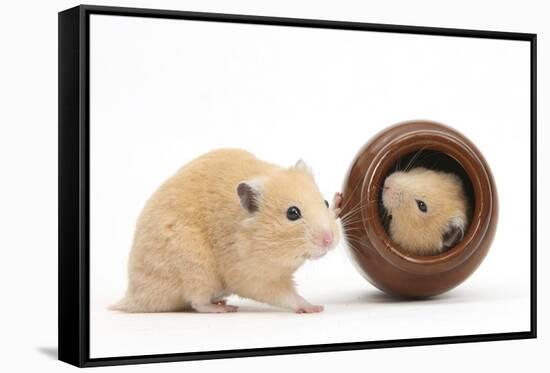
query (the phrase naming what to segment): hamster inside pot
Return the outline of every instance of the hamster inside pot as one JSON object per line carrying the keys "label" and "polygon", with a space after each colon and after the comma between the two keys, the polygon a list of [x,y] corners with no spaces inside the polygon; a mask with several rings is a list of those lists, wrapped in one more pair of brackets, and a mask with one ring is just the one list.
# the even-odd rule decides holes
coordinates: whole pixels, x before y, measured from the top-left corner
{"label": "hamster inside pot", "polygon": [[391,240],[397,244],[398,248],[408,254],[421,255],[438,255],[451,249],[459,243],[467,232],[475,203],[472,184],[467,174],[458,162],[450,156],[438,151],[426,149],[420,149],[399,158],[387,172],[379,192],[378,209],[381,221]]}

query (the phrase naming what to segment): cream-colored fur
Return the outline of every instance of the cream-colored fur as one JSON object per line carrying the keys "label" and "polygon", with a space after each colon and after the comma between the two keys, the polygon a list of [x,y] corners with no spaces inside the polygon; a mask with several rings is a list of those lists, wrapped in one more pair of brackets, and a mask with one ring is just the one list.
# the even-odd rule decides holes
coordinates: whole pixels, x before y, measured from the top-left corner
{"label": "cream-colored fur", "polygon": [[[111,308],[129,312],[157,312],[182,310],[190,307],[202,312],[220,312],[235,311],[236,307],[226,305],[224,297],[233,294],[301,312],[319,312],[323,307],[311,305],[295,292],[292,274],[306,259],[319,256],[335,245],[340,237],[334,211],[327,208],[310,172],[303,162],[298,162],[294,167],[282,168],[260,160],[248,152],[234,149],[221,149],[205,154],[186,165],[160,187],[147,202],[138,220],[128,266],[128,287],[125,297]],[[238,184],[246,182],[258,191],[259,210],[251,213],[242,206],[237,190]],[[320,237],[326,230],[334,233],[334,241],[329,248],[318,245]],[[291,206],[300,207],[302,218],[295,221],[287,220],[286,211]]]}
{"label": "cream-colored fur", "polygon": [[[461,180],[454,174],[435,171],[420,167],[416,167],[407,172],[399,171],[393,173],[385,179],[382,197],[384,206],[392,216],[389,226],[390,237],[404,250],[411,253],[422,255],[434,255],[440,253],[446,248],[445,235],[454,230],[465,232],[467,227],[467,211],[468,207]],[[417,200],[423,201],[427,207],[427,212],[420,211],[417,204]]]}

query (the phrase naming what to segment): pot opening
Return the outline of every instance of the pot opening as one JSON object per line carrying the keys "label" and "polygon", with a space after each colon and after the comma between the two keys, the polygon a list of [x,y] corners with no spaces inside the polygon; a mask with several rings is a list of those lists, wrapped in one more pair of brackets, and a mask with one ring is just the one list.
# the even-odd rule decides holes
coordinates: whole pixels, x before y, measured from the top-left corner
{"label": "pot opening", "polygon": [[[438,214],[437,205],[430,193],[422,193],[423,188],[417,183],[413,183],[414,195],[408,193],[403,196],[398,192],[399,206],[407,206],[408,211],[411,215],[411,219],[404,219],[402,207],[396,212],[401,214],[399,219],[395,219],[386,207],[383,201],[384,188],[381,187],[378,196],[378,214],[383,227],[396,248],[408,255],[434,256],[446,254],[455,248],[462,238],[466,236],[471,226],[472,217],[475,205],[475,195],[472,183],[467,173],[457,160],[451,156],[440,151],[428,149],[422,149],[403,155],[389,166],[383,177],[384,182],[391,174],[398,171],[407,172],[420,167],[438,172],[454,174],[460,179],[466,200],[466,209],[467,223],[462,236],[460,230],[454,230],[448,234],[459,234],[454,236],[445,235],[440,240],[450,245],[444,245],[440,253],[428,248],[421,249],[422,245],[435,242],[438,236],[434,234],[430,235],[430,229],[425,230],[421,219],[430,219],[427,214]],[[422,244],[412,243],[422,235]],[[406,242],[420,246],[407,248]],[[405,225],[400,225],[401,229],[396,229],[397,225],[406,220]],[[436,192],[440,185],[433,185]],[[388,198],[390,188],[386,190]],[[421,193],[424,197],[419,196],[415,193]],[[427,201],[422,201],[423,197]],[[400,241],[401,245],[395,241]]]}

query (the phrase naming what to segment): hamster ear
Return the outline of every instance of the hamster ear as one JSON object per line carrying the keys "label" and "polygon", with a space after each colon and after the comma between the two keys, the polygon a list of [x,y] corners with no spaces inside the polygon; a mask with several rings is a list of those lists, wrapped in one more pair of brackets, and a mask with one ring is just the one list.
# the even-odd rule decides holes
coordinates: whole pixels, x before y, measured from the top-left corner
{"label": "hamster ear", "polygon": [[465,220],[461,217],[454,217],[449,220],[446,231],[443,235],[442,242],[442,250],[446,250],[454,246],[463,239],[464,235],[465,227]]}
{"label": "hamster ear", "polygon": [[313,173],[311,167],[305,163],[305,161],[301,159],[299,159],[294,166],[295,169],[301,170],[313,176]]}
{"label": "hamster ear", "polygon": [[261,186],[260,182],[256,181],[244,181],[239,183],[237,187],[237,193],[240,199],[240,203],[243,208],[250,213],[253,213],[259,210],[259,208],[261,197]]}

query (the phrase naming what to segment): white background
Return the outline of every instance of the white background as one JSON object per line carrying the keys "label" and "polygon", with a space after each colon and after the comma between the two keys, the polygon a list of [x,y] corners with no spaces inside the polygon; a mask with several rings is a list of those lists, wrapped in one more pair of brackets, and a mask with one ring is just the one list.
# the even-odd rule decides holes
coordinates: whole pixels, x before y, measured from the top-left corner
{"label": "white background", "polygon": [[[375,340],[520,331],[529,330],[529,206],[517,195],[529,195],[529,132],[530,47],[529,42],[283,27],[110,16],[92,16],[90,27],[90,162],[91,357],[101,357]],[[493,169],[499,192],[500,216],[497,235],[488,259],[465,284],[443,296],[420,302],[400,302],[384,296],[357,274],[341,246],[324,259],[304,265],[296,275],[303,296],[328,307],[320,315],[296,315],[233,298],[232,303],[243,306],[240,313],[228,315],[186,313],[128,315],[106,310],[108,305],[116,302],[125,293],[127,261],[136,219],[145,201],[161,182],[187,162],[205,152],[218,147],[238,147],[251,151],[261,158],[290,167],[301,156],[312,166],[320,187],[327,199],[340,188],[352,158],[365,142],[383,128],[396,122],[416,118],[426,118],[452,124],[479,146]],[[493,146],[496,132],[500,143]]]}
{"label": "white background", "polygon": [[[57,203],[56,146],[57,98],[56,91],[57,51],[57,11],[77,4],[68,0],[46,3],[11,5],[4,8],[1,25],[3,50],[1,75],[3,102],[1,117],[2,201],[2,231],[0,247],[6,252],[4,268],[0,273],[3,294],[1,326],[3,362],[6,371],[22,371],[32,369],[52,371],[73,369],[55,360],[57,324],[56,294],[57,256],[56,209]],[[337,4],[317,2],[269,2],[235,1],[230,4],[219,1],[159,1],[155,2],[121,1],[119,5],[316,18],[351,20],[388,23],[535,32],[539,33],[539,66],[548,65],[545,36],[549,30],[544,18],[548,11],[536,2],[525,2],[514,4],[499,2],[457,2],[453,4],[440,4],[436,2],[389,2],[379,5],[342,1]],[[211,371],[223,369],[236,369],[272,371],[310,369],[330,371],[353,364],[364,369],[415,369],[426,371],[462,372],[467,369],[490,369],[502,371],[516,371],[529,366],[548,365],[548,358],[542,354],[547,348],[548,322],[539,317],[539,336],[536,340],[346,352],[323,354],[181,363],[150,366],[110,368],[131,371],[186,369],[193,371]],[[548,257],[544,251],[543,230],[547,198],[539,194],[539,314],[544,315],[548,299],[541,294],[547,292],[548,276],[540,270],[548,265]],[[539,69],[539,123],[547,123],[548,116],[543,103],[547,101],[548,74]],[[549,182],[543,170],[544,150],[539,146],[539,190]],[[539,144],[549,140],[542,124],[539,128]],[[481,268],[488,268],[488,261]]]}

